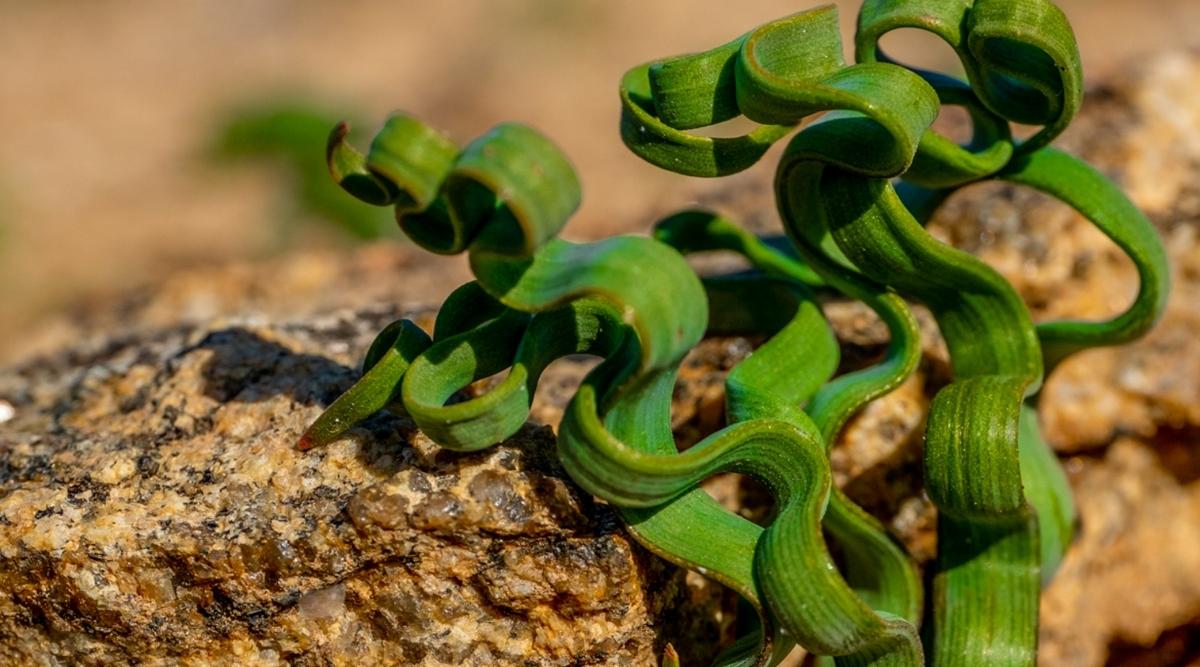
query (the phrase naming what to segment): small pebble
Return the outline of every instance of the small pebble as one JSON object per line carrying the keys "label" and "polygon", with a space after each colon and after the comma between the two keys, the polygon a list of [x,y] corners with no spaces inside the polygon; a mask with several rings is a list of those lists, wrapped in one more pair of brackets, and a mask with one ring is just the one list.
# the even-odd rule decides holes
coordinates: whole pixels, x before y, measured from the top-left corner
{"label": "small pebble", "polygon": [[0,424],[5,423],[13,419],[15,415],[15,409],[13,405],[4,400],[0,400]]}
{"label": "small pebble", "polygon": [[345,587],[341,583],[329,587],[308,592],[301,597],[298,602],[299,612],[302,617],[312,619],[325,619],[335,617],[344,612]]}

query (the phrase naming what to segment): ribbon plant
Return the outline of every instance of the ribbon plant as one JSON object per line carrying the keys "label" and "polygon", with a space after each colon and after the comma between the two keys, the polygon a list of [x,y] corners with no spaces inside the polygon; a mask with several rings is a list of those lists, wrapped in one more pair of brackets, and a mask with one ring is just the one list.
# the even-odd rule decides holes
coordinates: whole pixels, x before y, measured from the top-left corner
{"label": "ribbon plant", "polygon": [[[557,148],[530,127],[503,123],[462,148],[406,114],[389,119],[364,156],[347,143],[344,123],[331,136],[326,157],[336,182],[365,203],[394,207],[399,226],[416,244],[436,254],[468,253],[474,277],[445,300],[430,336],[407,320],[388,325],[365,354],[363,377],[320,416],[299,441],[302,449],[328,443],[372,413],[399,405],[440,446],[466,452],[500,443],[523,426],[541,373],[557,357],[585,353],[604,358],[572,396],[558,429],[558,453],[577,484],[618,508],[632,536],[656,554],[734,589],[758,615],[748,631],[714,659],[718,665],[774,664],[796,644],[843,665],[1033,665],[1036,657],[1038,598],[1071,539],[1075,516],[1064,474],[1038,432],[1036,399],[1045,374],[1077,350],[1129,341],[1149,330],[1164,307],[1168,286],[1164,251],[1149,222],[1104,175],[1048,144],[1070,123],[1082,100],[1081,67],[1074,36],[1064,14],[1048,0],[866,0],[858,17],[854,64],[845,63],[834,7],[821,7],[765,24],[717,48],[634,67],[621,80],[621,135],[628,148],[651,164],[682,174],[716,178],[748,168],[774,143],[791,135],[776,172],[774,195],[790,245],[767,242],[714,213],[692,209],[662,220],[651,238],[625,236],[576,245],[556,237],[581,200],[577,176]],[[1093,223],[1130,257],[1140,276],[1140,290],[1129,309],[1108,321],[1035,322],[1011,285],[985,263],[930,236],[923,227],[942,201],[961,187],[991,179],[1028,186],[1063,201]],[[931,401],[924,446],[925,490],[938,509],[938,553],[927,601],[918,568],[882,525],[832,485],[828,452],[849,416],[909,377],[920,359],[920,338],[907,298],[931,309],[949,349],[954,377]],[[681,359],[708,333],[765,335],[766,342],[728,373],[725,427],[681,453],[670,429],[671,397]],[[840,350],[816,298],[834,292],[873,308],[891,332],[887,352],[874,366],[835,377]],[[902,66],[879,52],[880,37],[901,27],[925,30],[949,43],[961,62],[967,81]],[[723,508],[698,485],[723,470],[752,476],[768,488],[777,508],[765,528]],[[741,253],[755,269],[751,273],[700,279],[683,255],[712,249]],[[974,135],[964,147],[930,129],[943,104],[966,108]],[[745,136],[716,138],[689,131],[742,116],[759,125]],[[504,379],[476,398],[449,402],[466,385],[504,371]],[[1012,138],[1011,122],[1039,128],[1023,142]],[[835,540],[842,557],[835,563],[825,539]]]}

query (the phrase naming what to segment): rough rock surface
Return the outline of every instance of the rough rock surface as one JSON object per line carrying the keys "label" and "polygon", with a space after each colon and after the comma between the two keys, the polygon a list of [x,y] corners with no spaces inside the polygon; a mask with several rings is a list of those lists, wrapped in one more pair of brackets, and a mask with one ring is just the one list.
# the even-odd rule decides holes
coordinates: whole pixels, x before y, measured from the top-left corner
{"label": "rough rock surface", "polygon": [[[368,339],[393,314],[366,307],[384,300],[416,304],[426,286],[459,281],[460,262],[443,275],[402,248],[373,247],[348,260],[309,257],[232,270],[193,270],[121,304],[82,314],[55,327],[65,351],[0,372],[0,396],[16,413],[0,430],[0,637],[0,661],[137,662],[340,664],[384,660],[463,664],[533,659],[564,665],[581,656],[607,664],[650,664],[665,641],[689,637],[680,647],[698,659],[732,628],[729,598],[647,555],[621,534],[609,511],[575,491],[554,462],[547,429],[532,426],[493,452],[464,456],[440,453],[402,419],[382,416],[326,450],[304,457],[289,448],[304,424],[354,376],[350,368]],[[1134,345],[1080,354],[1049,377],[1042,398],[1043,431],[1062,456],[1080,509],[1080,532],[1042,602],[1042,665],[1186,664],[1200,655],[1200,455],[1194,446],[1200,429],[1200,237],[1200,94],[1200,54],[1175,54],[1157,59],[1093,90],[1063,144],[1114,177],[1155,222],[1168,248],[1175,284],[1166,315],[1154,333]],[[1012,280],[1038,318],[1106,316],[1120,310],[1134,292],[1137,276],[1112,245],[1066,207],[1016,187],[984,183],[953,198],[930,227],[936,235],[985,259]],[[949,380],[945,351],[927,314],[919,312],[926,335],[925,359],[917,376],[852,420],[833,454],[834,474],[851,496],[884,520],[923,564],[935,553],[934,511],[921,492],[920,439],[929,397]],[[752,340],[709,340],[685,365],[673,416],[681,441],[689,443],[720,426],[723,373],[752,349]],[[887,333],[862,305],[834,302],[826,308],[843,343],[845,369],[867,363],[882,350]],[[717,191],[708,202],[769,229],[769,183]],[[555,424],[564,398],[589,365],[566,360],[548,374],[533,416]],[[764,515],[762,491],[738,477],[712,481],[709,490],[750,517]],[[333,304],[353,309],[317,316]]]}
{"label": "rough rock surface", "polygon": [[[115,340],[14,369],[0,380],[0,392],[16,409],[0,436],[0,664],[531,664],[648,664],[683,622],[713,621],[684,585],[684,575],[631,544],[610,508],[597,504],[570,484],[556,461],[550,428],[531,425],[499,447],[469,455],[441,451],[403,419],[383,416],[330,447],[306,454],[292,448],[303,427],[355,377],[347,366],[385,321],[379,312],[280,326],[247,323],[206,328],[183,327],[125,341]],[[717,629],[696,627],[692,655],[711,651]]]}

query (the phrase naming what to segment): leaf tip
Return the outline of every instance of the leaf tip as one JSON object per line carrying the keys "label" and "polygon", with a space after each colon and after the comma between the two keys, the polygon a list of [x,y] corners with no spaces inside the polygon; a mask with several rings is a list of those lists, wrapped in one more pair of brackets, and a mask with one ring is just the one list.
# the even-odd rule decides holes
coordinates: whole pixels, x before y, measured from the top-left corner
{"label": "leaf tip", "polygon": [[667,643],[664,649],[661,667],[680,667],[680,659],[677,652],[671,643]]}

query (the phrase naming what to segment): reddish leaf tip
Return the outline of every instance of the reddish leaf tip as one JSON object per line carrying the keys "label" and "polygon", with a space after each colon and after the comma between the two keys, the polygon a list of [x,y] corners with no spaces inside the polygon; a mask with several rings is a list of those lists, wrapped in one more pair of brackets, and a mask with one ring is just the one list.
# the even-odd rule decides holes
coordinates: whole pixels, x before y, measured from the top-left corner
{"label": "reddish leaf tip", "polygon": [[313,448],[318,444],[309,432],[305,432],[299,439],[296,444],[296,448],[301,451],[307,451]]}

